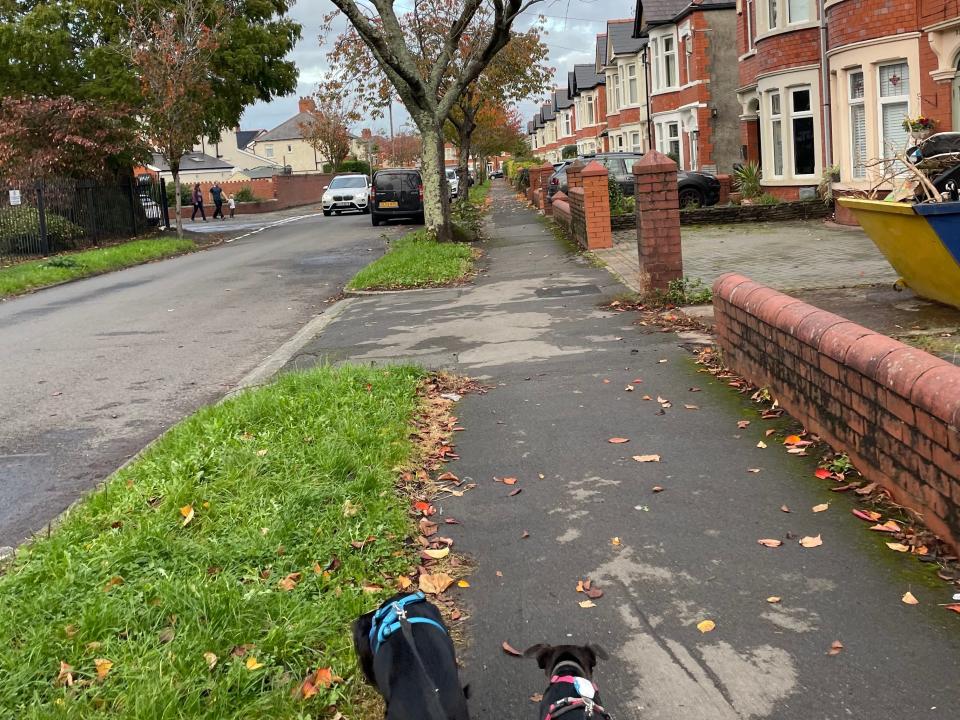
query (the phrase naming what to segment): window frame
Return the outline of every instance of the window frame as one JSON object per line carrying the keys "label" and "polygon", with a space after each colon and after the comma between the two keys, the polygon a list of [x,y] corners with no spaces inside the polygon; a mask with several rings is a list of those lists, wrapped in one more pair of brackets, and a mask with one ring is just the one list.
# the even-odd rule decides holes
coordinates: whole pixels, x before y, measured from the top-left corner
{"label": "window frame", "polygon": [[[856,180],[861,180],[867,177],[865,164],[867,149],[866,126],[865,85],[866,76],[862,67],[848,69],[846,74],[849,129],[850,133],[850,151],[851,177]],[[854,110],[861,110],[863,117],[864,126],[863,139],[863,157],[858,165],[857,158],[858,149],[854,131],[855,126],[854,119]],[[855,75],[860,75],[860,96],[855,98],[853,79]]]}
{"label": "window frame", "polygon": [[786,24],[787,26],[800,24],[810,22],[811,18],[811,9],[809,0],[800,0],[805,4],[806,14],[804,18],[800,19],[794,19],[792,13],[791,0],[786,0]]}
{"label": "window frame", "polygon": [[[784,125],[783,100],[780,88],[767,91],[767,103],[769,110],[771,133],[771,158],[772,162],[771,177],[778,178],[783,178],[786,165],[784,153],[785,144],[783,137],[783,129]],[[777,166],[777,141],[778,137],[780,154],[779,161],[780,167],[778,173]],[[777,109],[774,113],[774,98],[777,98]]]}
{"label": "window frame", "polygon": [[626,63],[628,92],[627,94],[630,107],[639,104],[639,92],[637,66],[636,62]]}
{"label": "window frame", "polygon": [[[658,93],[675,91],[679,89],[679,69],[677,53],[678,49],[677,30],[676,26],[669,26],[669,29],[651,33],[648,46],[651,57],[651,74],[653,82],[653,92]],[[673,62],[674,78],[668,77],[668,56]],[[665,47],[668,38],[673,50],[667,51]]]}
{"label": "window frame", "polygon": [[585,95],[585,103],[586,109],[585,113],[587,121],[586,125],[591,126],[596,125],[595,116],[596,118],[595,109],[595,100],[593,94],[591,93]]}
{"label": "window frame", "polygon": [[[816,132],[814,115],[813,111],[814,103],[812,87],[808,85],[798,85],[785,88],[789,94],[789,115],[790,157],[792,168],[791,176],[795,178],[807,178],[815,176],[817,163],[816,156]],[[796,134],[794,130],[794,121],[800,119],[811,119],[811,137],[813,157],[814,158],[813,171],[809,173],[800,173],[797,169]],[[795,110],[795,95],[799,92],[806,92],[808,96],[808,110]]]}
{"label": "window frame", "polygon": [[[905,58],[880,63],[876,65],[877,108],[877,130],[880,158],[888,159],[883,121],[883,113],[886,105],[906,104],[906,115],[909,116],[910,110],[910,72],[909,61]],[[892,96],[883,96],[881,76],[883,68],[901,65],[907,68],[907,84],[905,93]]]}
{"label": "window frame", "polygon": [[745,23],[746,45],[746,51],[750,52],[755,49],[754,40],[754,27],[755,23],[754,8],[754,0],[744,0],[744,14],[746,19]]}
{"label": "window frame", "polygon": [[766,0],[766,21],[767,31],[770,32],[776,31],[780,27],[779,23],[780,7],[780,0]]}

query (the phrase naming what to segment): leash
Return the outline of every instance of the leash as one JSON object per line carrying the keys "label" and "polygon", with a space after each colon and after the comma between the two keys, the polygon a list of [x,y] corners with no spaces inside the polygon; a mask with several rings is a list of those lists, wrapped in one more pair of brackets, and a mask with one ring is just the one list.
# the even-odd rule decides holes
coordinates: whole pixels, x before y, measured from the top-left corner
{"label": "leash", "polygon": [[410,648],[422,674],[434,687],[432,691],[424,687],[424,694],[429,714],[425,720],[447,720],[447,715],[439,700],[439,689],[431,677],[419,652],[412,631],[412,624],[432,625],[446,634],[446,630],[441,624],[430,618],[414,616],[407,618],[407,605],[426,601],[423,592],[417,592],[380,608],[374,615],[369,637],[374,656],[385,640],[399,630]]}

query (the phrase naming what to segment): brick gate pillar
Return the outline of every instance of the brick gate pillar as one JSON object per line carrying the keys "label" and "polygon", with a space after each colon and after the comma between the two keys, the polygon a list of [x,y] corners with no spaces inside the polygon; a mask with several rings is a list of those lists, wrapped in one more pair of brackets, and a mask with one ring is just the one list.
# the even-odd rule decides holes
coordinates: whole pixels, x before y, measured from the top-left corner
{"label": "brick gate pillar", "polygon": [[541,167],[537,166],[528,168],[529,185],[526,191],[526,195],[527,199],[530,203],[535,205],[536,192],[540,189],[540,179]]}
{"label": "brick gate pillar", "polygon": [[568,189],[567,193],[569,196],[569,190],[578,187],[582,187],[582,182],[581,175],[584,165],[580,160],[576,160],[568,166],[566,172]]}
{"label": "brick gate pillar", "polygon": [[677,177],[677,164],[670,158],[656,151],[651,151],[633,165],[636,192],[639,267],[641,286],[644,291],[655,290],[667,290],[670,280],[681,279],[683,275]]}
{"label": "brick gate pillar", "polygon": [[595,161],[591,161],[583,169],[580,174],[584,195],[587,249],[591,250],[613,247],[608,183],[608,171],[604,166]]}
{"label": "brick gate pillar", "polygon": [[548,198],[549,181],[554,171],[553,164],[546,162],[541,166],[540,183],[540,207],[544,214],[548,216],[552,214],[551,204]]}

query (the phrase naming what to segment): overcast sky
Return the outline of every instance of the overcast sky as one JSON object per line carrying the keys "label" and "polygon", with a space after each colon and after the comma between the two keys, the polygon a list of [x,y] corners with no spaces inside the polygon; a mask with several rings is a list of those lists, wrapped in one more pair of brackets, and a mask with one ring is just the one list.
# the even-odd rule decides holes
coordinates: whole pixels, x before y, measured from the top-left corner
{"label": "overcast sky", "polygon": [[[607,19],[633,17],[635,2],[622,0],[544,0],[523,14],[530,19],[514,24],[519,30],[525,29],[538,14],[546,15],[548,35],[545,40],[549,50],[548,64],[557,70],[557,78],[565,85],[567,71],[576,63],[592,62],[594,57],[595,35],[604,30]],[[246,111],[241,124],[242,129],[272,128],[297,113],[298,97],[311,94],[327,66],[326,53],[329,48],[320,46],[318,38],[321,17],[334,6],[327,0],[300,0],[290,14],[303,25],[302,38],[291,55],[300,70],[298,90],[296,94],[267,103],[257,103]],[[394,106],[394,128],[399,128],[409,117],[398,101]],[[388,123],[386,118],[360,124],[355,130],[368,126],[372,129],[386,131]],[[533,100],[519,105],[525,119],[535,112],[537,105]],[[405,2],[396,2],[395,6],[400,10],[406,7]],[[346,21],[339,19],[341,26]]]}

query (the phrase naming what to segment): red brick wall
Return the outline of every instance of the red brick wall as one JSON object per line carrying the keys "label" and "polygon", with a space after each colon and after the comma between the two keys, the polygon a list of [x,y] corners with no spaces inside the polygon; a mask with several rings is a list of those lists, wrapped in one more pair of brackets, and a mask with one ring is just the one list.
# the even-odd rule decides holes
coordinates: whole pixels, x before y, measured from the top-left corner
{"label": "red brick wall", "polygon": [[938,66],[936,57],[929,43],[927,34],[924,33],[919,39],[920,85],[921,114],[934,119],[937,131],[949,131],[953,130],[952,121],[952,83],[948,82],[936,83],[929,73],[936,70]]}
{"label": "red brick wall", "polygon": [[920,512],[929,528],[960,550],[960,367],[754,282],[733,272],[720,277],[713,286],[718,338],[729,366],[755,383],[767,387],[791,415],[838,450],[845,451],[865,478],[887,488],[897,502]]}
{"label": "red brick wall", "polygon": [[289,207],[320,202],[324,186],[328,185],[334,176],[333,174],[299,174],[275,176],[276,190],[275,197],[285,207]]}
{"label": "red brick wall", "polygon": [[778,34],[756,41],[757,54],[751,64],[754,72],[753,76],[745,79],[741,75],[741,84],[748,84],[753,82],[759,74],[811,65],[819,65],[819,28],[808,28],[792,32]]}
{"label": "red brick wall", "polygon": [[827,9],[828,35],[828,46],[832,49],[853,43],[905,32],[912,32],[918,30],[917,4],[916,0],[846,0]]}

